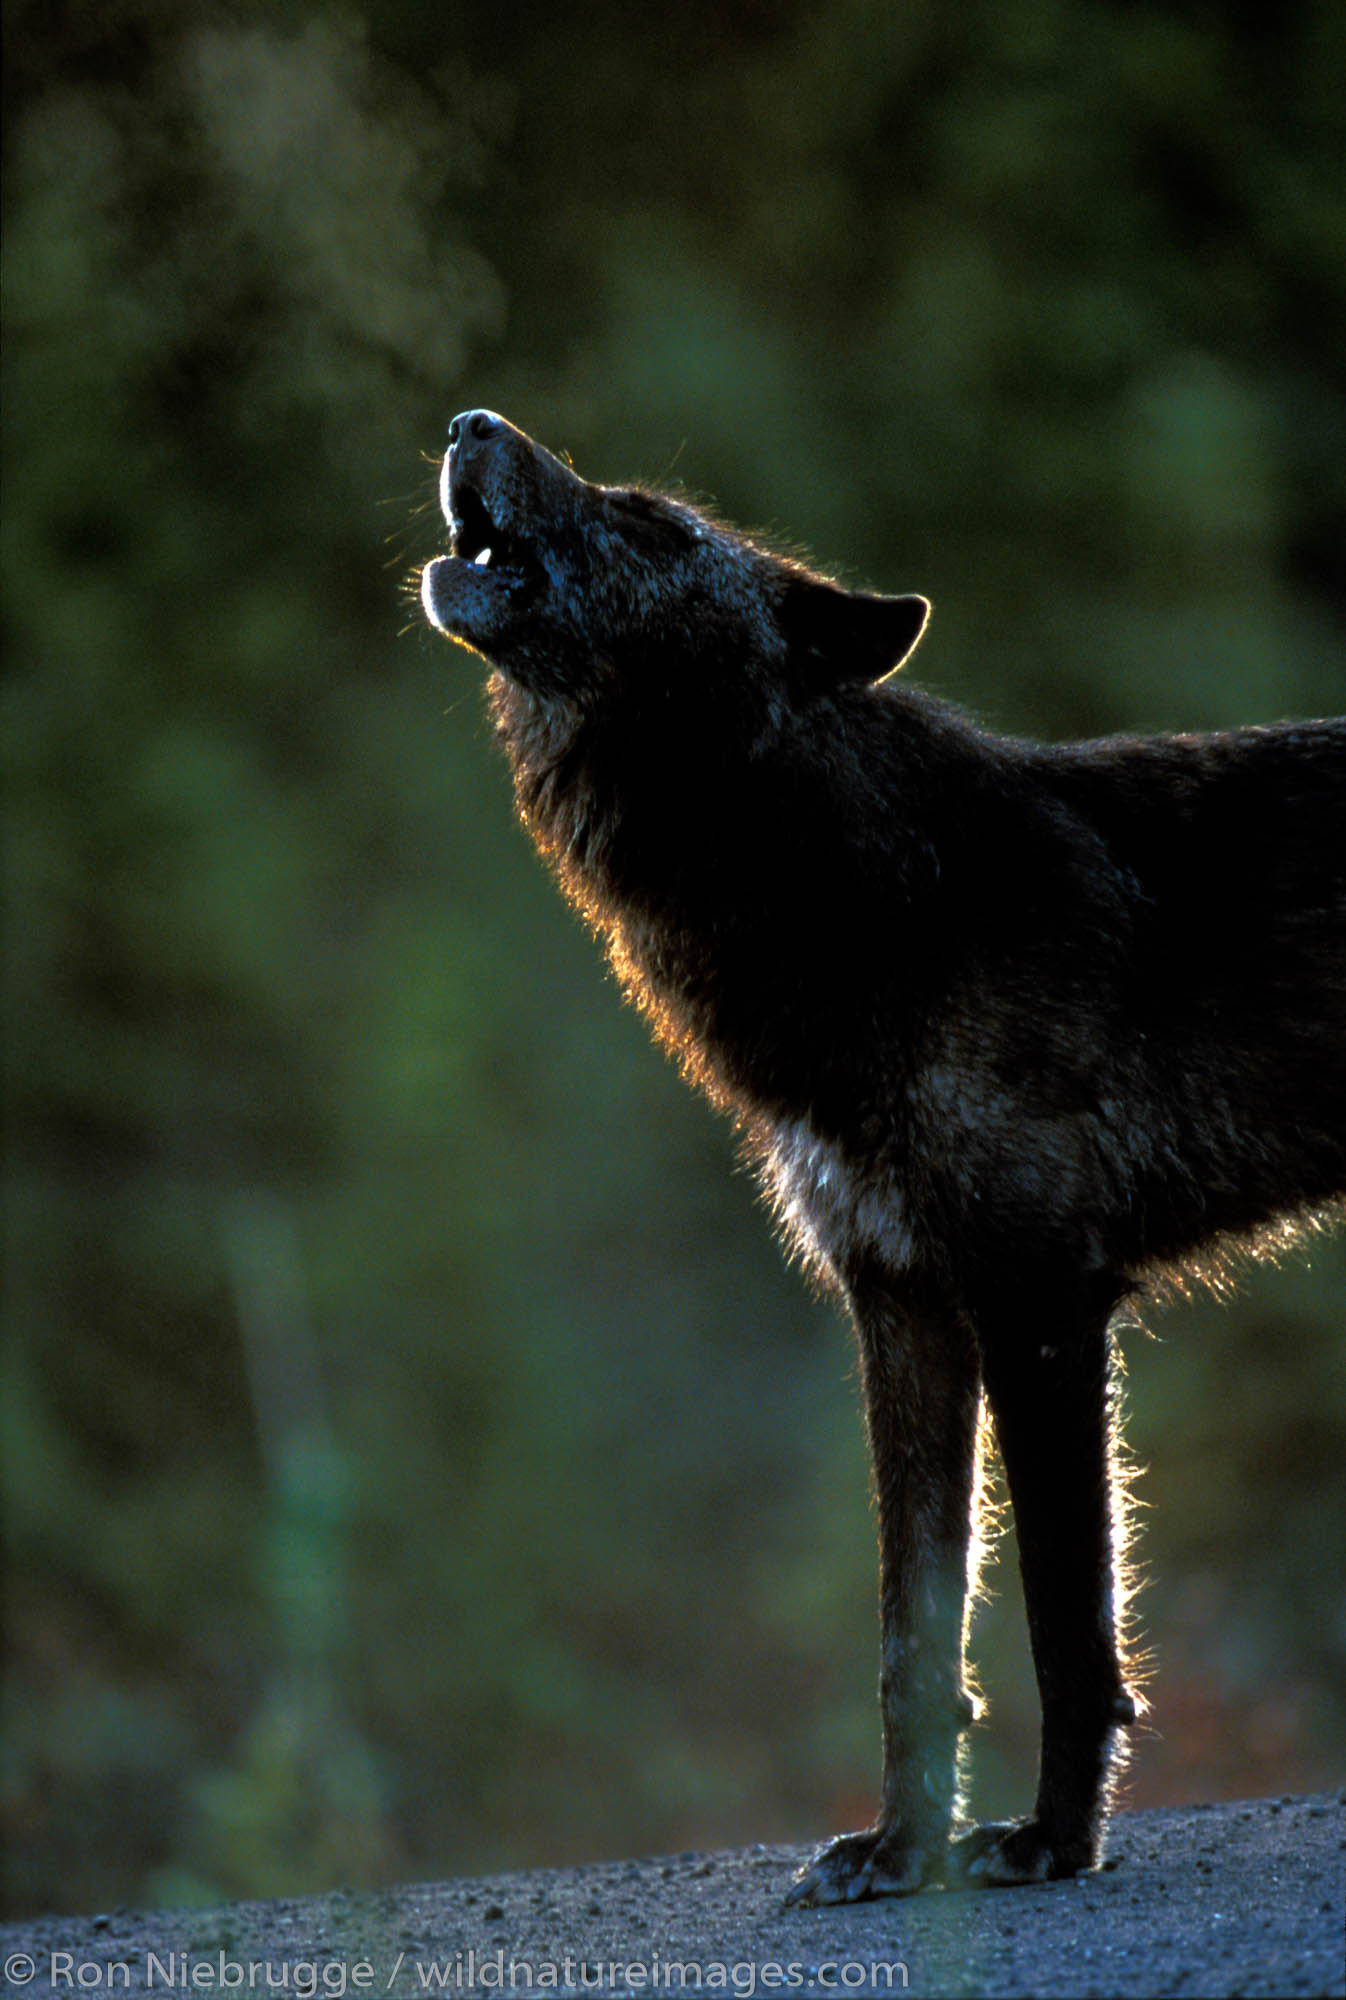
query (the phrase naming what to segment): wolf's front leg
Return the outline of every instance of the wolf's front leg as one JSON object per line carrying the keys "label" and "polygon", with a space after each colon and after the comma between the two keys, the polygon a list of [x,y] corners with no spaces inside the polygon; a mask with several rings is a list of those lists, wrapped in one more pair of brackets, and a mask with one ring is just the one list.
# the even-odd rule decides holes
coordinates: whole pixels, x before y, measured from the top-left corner
{"label": "wolf's front leg", "polygon": [[979,1373],[974,1338],[955,1312],[905,1294],[881,1277],[870,1274],[849,1289],[859,1339],[879,1533],[881,1622],[882,1796],[879,1818],[869,1830],[837,1837],[821,1849],[787,1894],[789,1904],[823,1904],[910,1893],[941,1876],[954,1803],[959,1732],[973,1719],[975,1705],[964,1685],[964,1646],[978,1451]]}
{"label": "wolf's front leg", "polygon": [[949,1881],[970,1886],[1035,1882],[1072,1875],[1097,1863],[1118,1730],[1135,1721],[1135,1700],[1126,1686],[1118,1633],[1125,1584],[1124,1553],[1117,1546],[1121,1500],[1113,1436],[1112,1358],[1106,1308],[1083,1316],[1030,1307],[1018,1318],[1003,1310],[985,1319],[983,1372],[1013,1506],[1032,1648],[1042,1705],[1042,1746],[1038,1798],[1031,1818],[976,1827],[956,1841],[950,1853]]}

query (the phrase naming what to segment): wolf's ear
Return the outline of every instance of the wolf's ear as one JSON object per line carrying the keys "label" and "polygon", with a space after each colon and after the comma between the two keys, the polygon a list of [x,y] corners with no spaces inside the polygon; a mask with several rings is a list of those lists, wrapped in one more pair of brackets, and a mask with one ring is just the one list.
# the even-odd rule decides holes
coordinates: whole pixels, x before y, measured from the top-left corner
{"label": "wolf's ear", "polygon": [[777,617],[794,665],[807,683],[820,689],[850,682],[876,683],[901,666],[919,641],[930,614],[930,602],[918,595],[891,596],[853,591],[798,571],[786,583]]}

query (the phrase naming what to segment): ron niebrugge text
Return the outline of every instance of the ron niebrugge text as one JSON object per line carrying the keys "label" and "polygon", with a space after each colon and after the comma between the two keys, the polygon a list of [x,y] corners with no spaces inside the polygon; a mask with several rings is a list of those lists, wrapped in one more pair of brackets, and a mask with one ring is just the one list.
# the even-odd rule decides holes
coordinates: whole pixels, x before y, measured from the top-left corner
{"label": "ron niebrugge text", "polygon": [[[765,1992],[827,1993],[904,1992],[909,1984],[908,1967],[900,1961],[808,1964],[782,1961],[596,1960],[566,1957],[552,1961],[507,1957],[503,1950],[488,1955],[466,1950],[446,1958],[416,1960],[401,1951],[385,1966],[366,1959],[237,1959],[220,1952],[212,1956],[177,1952],[147,1953],[141,1963],[80,1959],[71,1951],[52,1951],[47,1969],[51,1991],[172,1991],[180,1993],[287,1994],[298,2000],[338,2000],[350,1991],[441,1993],[629,1993],[635,1991],[727,1994],[746,2000]],[[25,1953],[5,1968],[15,1984],[28,1984],[44,1968]]]}

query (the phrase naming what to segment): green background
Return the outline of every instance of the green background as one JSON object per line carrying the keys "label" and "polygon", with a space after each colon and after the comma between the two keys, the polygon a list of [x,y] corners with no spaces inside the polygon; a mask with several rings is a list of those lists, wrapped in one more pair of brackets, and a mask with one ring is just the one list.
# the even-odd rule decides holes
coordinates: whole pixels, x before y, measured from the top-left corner
{"label": "green background", "polygon": [[[660,8],[373,0],[360,5],[14,0],[6,16],[4,302],[5,1271],[5,1906],[11,1913],[284,1891],[830,1831],[870,1814],[877,1776],[874,1556],[847,1329],[784,1266],[725,1131],[652,1050],[520,835],[479,701],[479,663],[422,628],[413,570],[440,545],[434,464],[455,409],[493,405],[598,478],[673,481],[858,581],[935,600],[915,675],[997,724],[1042,734],[1224,725],[1345,707],[1346,12],[1333,0],[1266,5],[766,0]],[[1158,1675],[1130,1795],[1150,1804],[1326,1785],[1346,1750],[1346,1609],[1341,1584],[1345,1261],[1340,1246],[1252,1283],[1230,1310],[1194,1302],[1127,1340]],[[1010,1550],[977,1645],[993,1717],[978,1739],[976,1804],[996,1812],[1027,1804],[1036,1726]]]}

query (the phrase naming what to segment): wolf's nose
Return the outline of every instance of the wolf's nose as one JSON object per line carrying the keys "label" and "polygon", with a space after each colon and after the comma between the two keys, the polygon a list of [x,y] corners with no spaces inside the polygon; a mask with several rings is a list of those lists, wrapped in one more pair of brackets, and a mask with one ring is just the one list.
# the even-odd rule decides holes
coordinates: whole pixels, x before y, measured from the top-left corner
{"label": "wolf's nose", "polygon": [[451,448],[464,441],[484,442],[504,431],[506,427],[504,420],[491,411],[480,409],[458,414],[449,425],[448,440]]}

